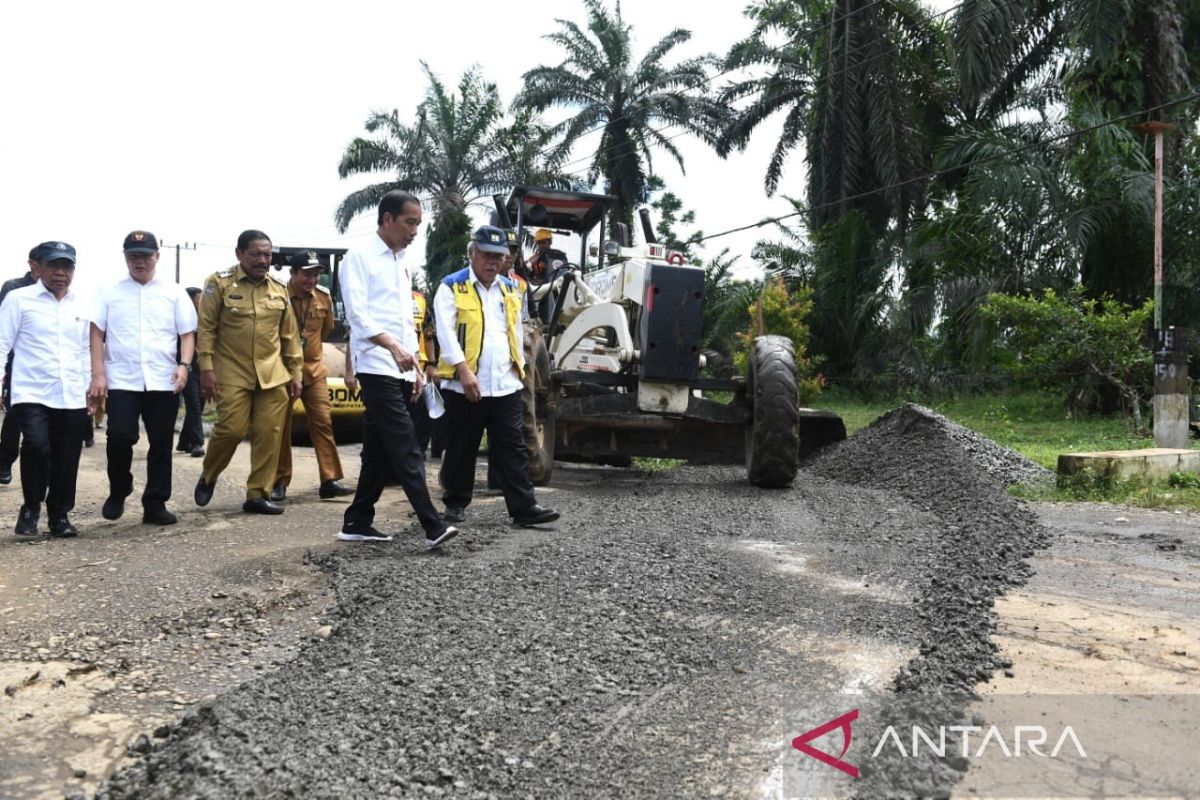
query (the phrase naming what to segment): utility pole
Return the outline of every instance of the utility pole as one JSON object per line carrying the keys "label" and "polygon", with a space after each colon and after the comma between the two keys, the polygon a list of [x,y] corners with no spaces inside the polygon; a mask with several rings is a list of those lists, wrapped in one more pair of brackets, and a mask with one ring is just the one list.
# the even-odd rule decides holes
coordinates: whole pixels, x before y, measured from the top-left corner
{"label": "utility pole", "polygon": [[1135,126],[1140,133],[1155,136],[1155,195],[1153,263],[1154,275],[1154,393],[1153,403],[1155,448],[1184,449],[1188,447],[1189,422],[1188,405],[1188,376],[1186,330],[1171,326],[1165,328],[1163,310],[1163,140],[1164,132],[1177,126],[1163,121],[1151,121]]}
{"label": "utility pole", "polygon": [[[175,282],[180,284],[181,276],[181,250],[185,249],[195,251],[197,246],[196,243],[186,243],[177,243],[173,246],[175,250]],[[161,243],[163,247],[172,247],[165,242]]]}

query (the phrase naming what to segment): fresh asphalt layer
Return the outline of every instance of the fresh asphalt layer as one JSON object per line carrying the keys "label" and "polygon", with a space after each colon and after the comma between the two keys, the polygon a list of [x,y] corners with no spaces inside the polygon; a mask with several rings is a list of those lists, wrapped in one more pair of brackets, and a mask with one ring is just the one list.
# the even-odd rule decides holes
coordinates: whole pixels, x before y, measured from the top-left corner
{"label": "fresh asphalt layer", "polygon": [[[1032,514],[1004,492],[1004,482],[1037,473],[1027,462],[920,409],[908,406],[806,464],[792,489],[773,491],[751,488],[740,469],[685,467],[651,475],[626,470],[564,468],[540,499],[564,511],[563,520],[543,529],[511,529],[496,498],[481,497],[469,510],[463,535],[442,553],[426,554],[411,531],[389,544],[342,547],[318,558],[330,572],[337,599],[328,616],[333,635],[312,642],[278,668],[193,709],[99,790],[106,798],[247,797],[580,797],[769,796],[780,792],[780,767],[794,736],[831,718],[842,693],[874,689],[882,692],[967,691],[1003,665],[990,639],[994,598],[1029,575],[1024,562],[1046,538]],[[868,771],[840,791],[865,796],[947,793],[959,776],[951,763],[913,761]]]}

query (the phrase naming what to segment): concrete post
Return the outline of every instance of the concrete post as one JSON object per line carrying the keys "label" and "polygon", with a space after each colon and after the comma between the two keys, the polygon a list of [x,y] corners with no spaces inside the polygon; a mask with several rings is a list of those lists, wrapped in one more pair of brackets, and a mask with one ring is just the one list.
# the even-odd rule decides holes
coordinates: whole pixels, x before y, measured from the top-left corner
{"label": "concrete post", "polygon": [[1182,449],[1188,448],[1189,422],[1188,399],[1188,377],[1186,329],[1170,327],[1155,332],[1154,360],[1155,364],[1153,415],[1155,448]]}

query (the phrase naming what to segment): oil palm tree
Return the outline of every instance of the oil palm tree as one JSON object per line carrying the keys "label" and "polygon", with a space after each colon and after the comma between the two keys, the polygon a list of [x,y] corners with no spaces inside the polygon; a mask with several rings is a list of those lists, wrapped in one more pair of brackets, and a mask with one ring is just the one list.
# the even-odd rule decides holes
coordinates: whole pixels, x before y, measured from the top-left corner
{"label": "oil palm tree", "polygon": [[585,174],[590,185],[603,178],[617,200],[612,219],[630,223],[634,206],[646,199],[646,185],[653,170],[652,155],[657,148],[667,153],[683,169],[683,157],[672,141],[678,133],[689,132],[712,144],[724,115],[723,109],[707,92],[712,56],[687,58],[667,67],[664,62],[673,49],[691,39],[689,30],[675,29],[658,41],[639,60],[634,56],[630,26],[622,18],[619,4],[611,11],[599,0],[585,0],[586,30],[573,21],[558,19],[559,30],[544,37],[563,50],[564,60],[556,66],[539,66],[524,74],[525,87],[514,102],[514,107],[542,111],[555,106],[575,109],[575,113],[553,129],[567,145],[574,145],[587,131],[601,130],[600,140]]}
{"label": "oil palm tree", "polygon": [[363,174],[388,173],[387,179],[349,193],[334,214],[339,231],[343,233],[357,214],[374,211],[381,197],[390,190],[410,191],[428,201],[432,212],[431,234],[426,240],[427,278],[432,282],[459,264],[466,249],[471,221],[465,211],[471,203],[525,181],[560,187],[567,181],[559,169],[566,152],[551,142],[550,130],[533,115],[525,112],[506,124],[497,86],[484,80],[477,66],[463,74],[455,91],[450,91],[425,63],[421,63],[429,85],[412,124],[403,123],[398,111],[372,113],[365,124],[371,138],[357,137],[346,148],[338,168],[342,178]]}
{"label": "oil palm tree", "polygon": [[455,93],[449,90],[425,63],[421,63],[429,85],[412,125],[403,123],[398,111],[371,113],[365,125],[372,138],[355,138],[346,148],[338,168],[341,177],[382,172],[391,173],[389,179],[352,192],[341,203],[334,218],[342,233],[357,214],[374,209],[384,193],[397,189],[412,192],[430,200],[435,226],[452,214],[463,212],[471,200],[499,188],[504,178],[501,160],[497,158],[494,134],[503,113],[496,85],[484,81],[477,67],[464,73]]}

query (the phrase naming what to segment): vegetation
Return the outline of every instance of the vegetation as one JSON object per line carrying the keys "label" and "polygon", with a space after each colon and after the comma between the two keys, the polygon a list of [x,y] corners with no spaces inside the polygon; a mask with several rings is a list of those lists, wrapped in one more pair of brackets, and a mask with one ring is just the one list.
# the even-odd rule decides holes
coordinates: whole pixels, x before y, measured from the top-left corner
{"label": "vegetation", "polygon": [[[507,110],[480,68],[470,70],[450,89],[427,68],[428,92],[413,114],[375,113],[341,158],[342,177],[382,173],[387,179],[347,195],[336,215],[341,229],[391,187],[409,189],[427,199],[433,220],[426,256],[431,279],[461,259],[471,203],[519,181],[608,192],[619,198],[613,218],[630,223],[635,206],[649,201],[657,211],[659,238],[706,272],[705,345],[717,370],[731,370],[754,322],[747,311],[762,299],[772,309],[762,329],[789,335],[830,383],[874,400],[917,396],[955,403],[968,396],[1036,390],[1058,398],[1057,416],[1096,410],[1125,412],[1130,430],[1143,429],[1150,376],[1147,350],[1153,240],[1153,139],[1137,126],[1150,121],[1172,124],[1166,143],[1165,322],[1200,329],[1200,99],[1192,88],[1200,84],[1200,4],[1173,0],[964,0],[938,12],[919,0],[752,0],[745,11],[753,30],[720,56],[686,51],[688,30],[650,31],[646,50],[635,53],[634,32],[617,2],[583,0],[577,12],[547,24],[545,63],[526,72],[524,87]],[[654,159],[665,157],[685,167],[675,139],[693,136],[730,160],[763,132],[769,119],[783,124],[763,171],[764,194],[780,196],[791,212],[768,226],[751,254],[711,249],[682,198],[655,177]],[[751,257],[762,278],[735,280],[740,254]]]}
{"label": "vegetation", "polygon": [[703,54],[668,66],[665,61],[674,49],[689,40],[692,33],[679,27],[661,38],[639,58],[633,52],[632,29],[622,18],[619,3],[609,10],[601,0],[584,0],[586,30],[571,20],[557,19],[559,30],[544,37],[562,51],[563,61],[556,66],[539,66],[524,74],[525,88],[514,102],[514,107],[542,111],[556,106],[572,109],[575,114],[551,129],[569,147],[589,133],[599,131],[599,142],[587,158],[587,182],[590,186],[603,178],[605,191],[618,198],[611,217],[631,225],[634,207],[646,201],[655,150],[666,152],[683,170],[684,158],[663,130],[674,127],[713,143],[725,119],[725,107],[707,92],[713,58]]}

